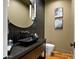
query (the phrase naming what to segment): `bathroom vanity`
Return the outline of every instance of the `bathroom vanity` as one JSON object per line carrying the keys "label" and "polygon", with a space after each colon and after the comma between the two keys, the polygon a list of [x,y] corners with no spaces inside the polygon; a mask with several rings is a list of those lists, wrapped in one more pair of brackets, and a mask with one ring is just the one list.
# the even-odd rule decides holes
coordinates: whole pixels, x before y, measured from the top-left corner
{"label": "bathroom vanity", "polygon": [[[42,47],[43,43],[45,43],[44,34],[44,2],[41,0],[35,0],[37,1],[33,0],[32,2],[30,1],[32,0],[10,0],[8,10],[8,20],[7,18],[8,22],[8,40],[13,40],[13,46],[10,52],[10,54],[4,59],[38,59],[38,58],[44,50],[44,47]],[[26,43],[28,44],[24,43],[26,44],[22,43],[25,41],[22,41],[26,38],[30,38],[29,37],[33,39],[33,40],[36,39],[38,36],[38,40],[37,41],[32,43],[33,44]],[[29,18],[29,13],[30,9],[34,9],[31,11],[36,11],[33,13],[37,15],[31,18]],[[31,36],[30,34],[30,36],[25,32],[31,32],[29,33],[34,35]],[[19,44],[20,42],[24,45]],[[33,2],[34,2],[33,4],[31,3]],[[15,7],[17,8],[12,8]],[[27,39],[26,41],[28,42]],[[33,6],[35,7],[32,7]],[[39,7],[36,7],[37,6]],[[35,35],[35,38],[34,37]]]}
{"label": "bathroom vanity", "polygon": [[22,46],[18,44],[17,44],[13,47],[10,53],[10,55],[5,59],[38,59],[38,58],[44,50],[44,49],[43,45],[42,47],[43,43],[45,43],[45,39],[40,39],[35,43],[34,43],[31,45],[24,47],[26,46]]}

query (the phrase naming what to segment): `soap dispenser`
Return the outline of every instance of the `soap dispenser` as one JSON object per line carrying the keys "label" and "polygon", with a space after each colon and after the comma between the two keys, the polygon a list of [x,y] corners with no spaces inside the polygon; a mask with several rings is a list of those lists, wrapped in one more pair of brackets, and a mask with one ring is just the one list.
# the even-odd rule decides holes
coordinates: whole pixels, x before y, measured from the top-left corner
{"label": "soap dispenser", "polygon": [[38,36],[37,33],[34,34],[36,40],[37,38],[38,40]]}

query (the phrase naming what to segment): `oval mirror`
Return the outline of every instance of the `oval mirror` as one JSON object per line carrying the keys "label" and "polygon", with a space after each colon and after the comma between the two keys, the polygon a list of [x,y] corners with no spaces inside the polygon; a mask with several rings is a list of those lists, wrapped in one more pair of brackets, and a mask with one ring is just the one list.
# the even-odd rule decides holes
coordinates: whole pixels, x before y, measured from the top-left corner
{"label": "oval mirror", "polygon": [[[22,28],[27,28],[30,27],[33,24],[33,21],[35,19],[36,16],[36,9],[35,9],[36,5],[35,6],[31,7],[32,5],[31,3],[28,3],[28,1],[30,2],[30,0],[26,0],[26,1],[25,0],[9,0],[9,6],[8,6],[8,20],[9,20],[9,22],[10,22],[15,25],[14,25]],[[32,13],[33,13],[33,17],[32,17]],[[34,12],[32,12],[34,10]],[[32,9],[34,9],[32,10]],[[34,17],[34,18],[33,17]]]}

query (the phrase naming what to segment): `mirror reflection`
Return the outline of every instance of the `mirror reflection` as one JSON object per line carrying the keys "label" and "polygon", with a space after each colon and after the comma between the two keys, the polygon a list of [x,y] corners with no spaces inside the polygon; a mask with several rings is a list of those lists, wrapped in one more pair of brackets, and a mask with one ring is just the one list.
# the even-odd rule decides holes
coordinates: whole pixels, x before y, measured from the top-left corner
{"label": "mirror reflection", "polygon": [[36,17],[36,3],[35,2],[37,1],[33,0],[9,0],[8,11],[8,18],[9,22],[18,27],[25,28],[26,28],[30,27],[33,23]]}

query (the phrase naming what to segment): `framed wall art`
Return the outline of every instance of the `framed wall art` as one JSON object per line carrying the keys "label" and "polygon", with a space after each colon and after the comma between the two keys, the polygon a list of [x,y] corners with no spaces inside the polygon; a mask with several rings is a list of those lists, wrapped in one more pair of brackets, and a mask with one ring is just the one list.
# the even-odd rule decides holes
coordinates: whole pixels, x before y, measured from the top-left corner
{"label": "framed wall art", "polygon": [[55,24],[54,22],[55,29],[63,29],[63,18],[55,18]]}
{"label": "framed wall art", "polygon": [[59,7],[55,9],[55,17],[63,17],[63,8],[61,7]]}

